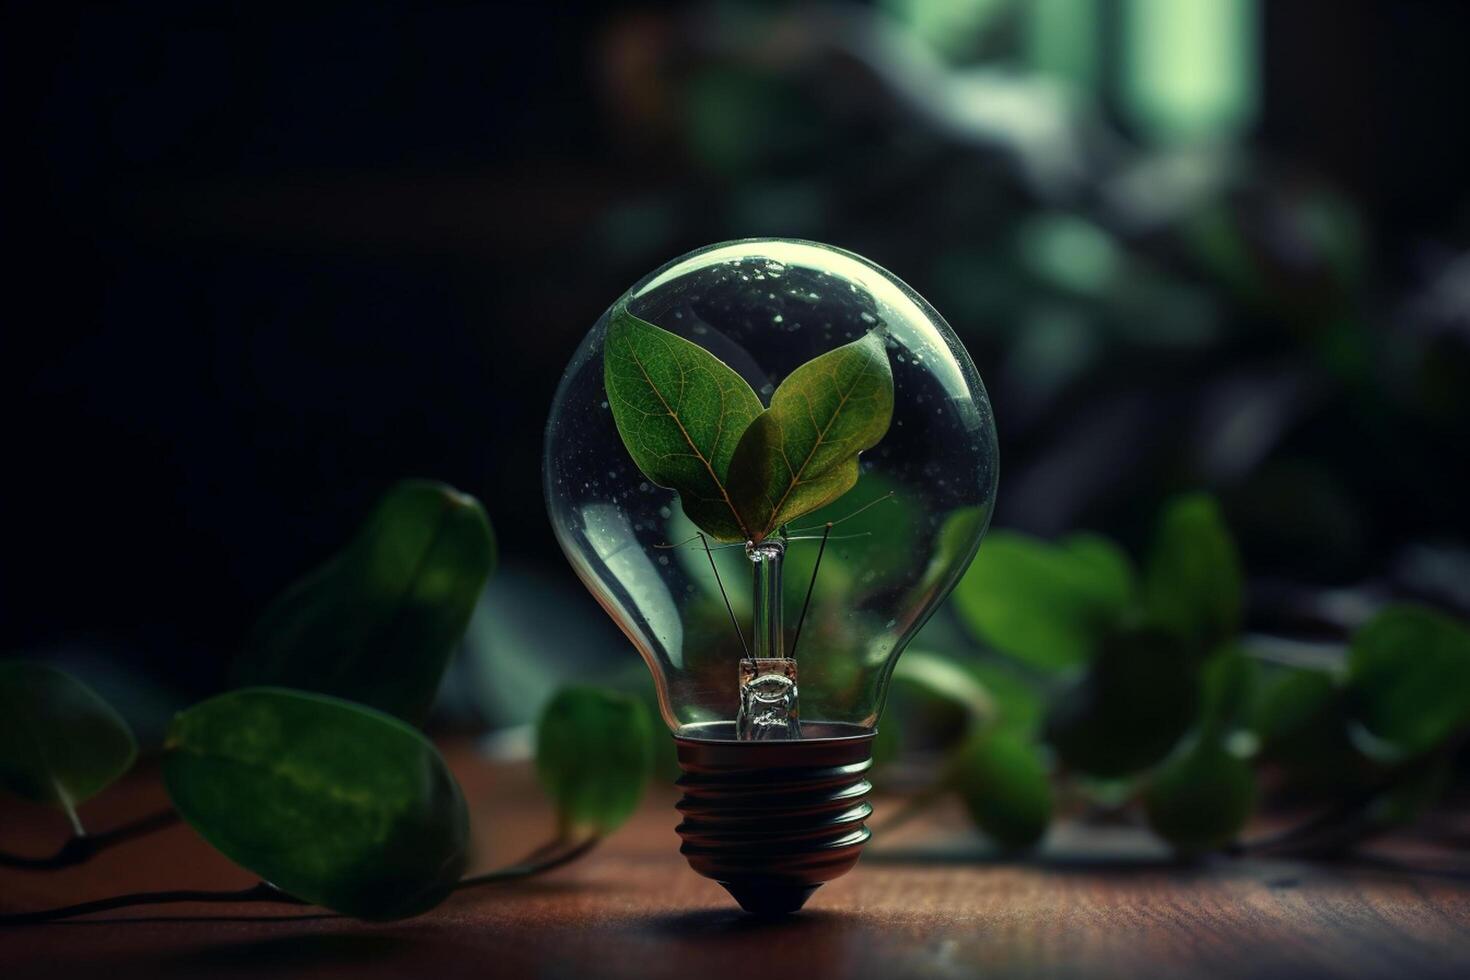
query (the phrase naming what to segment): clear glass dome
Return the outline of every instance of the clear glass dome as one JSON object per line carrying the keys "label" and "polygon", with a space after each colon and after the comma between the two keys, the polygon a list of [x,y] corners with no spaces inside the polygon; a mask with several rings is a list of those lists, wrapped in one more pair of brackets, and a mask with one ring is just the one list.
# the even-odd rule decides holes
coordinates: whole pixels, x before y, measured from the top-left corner
{"label": "clear glass dome", "polygon": [[[754,239],[710,246],[673,261],[638,282],[603,314],[573,356],[556,394],[546,433],[544,480],[549,512],[558,540],[580,578],[638,649],[655,677],[663,717],[673,732],[687,737],[734,738],[741,713],[791,689],[792,737],[818,737],[876,726],[896,658],[967,567],[989,522],[997,477],[996,434],[984,386],[968,354],[940,315],[898,278],[854,254],[812,242]],[[630,315],[699,346],[740,375],[766,407],[780,383],[808,361],[870,335],[882,341],[892,379],[892,419],[876,444],[859,453],[857,483],[820,508],[790,521],[756,547],[700,534],[677,493],[648,479],[620,435],[604,376],[604,345],[613,319]],[[750,659],[763,651],[794,660],[787,685],[782,670],[751,677]]]}

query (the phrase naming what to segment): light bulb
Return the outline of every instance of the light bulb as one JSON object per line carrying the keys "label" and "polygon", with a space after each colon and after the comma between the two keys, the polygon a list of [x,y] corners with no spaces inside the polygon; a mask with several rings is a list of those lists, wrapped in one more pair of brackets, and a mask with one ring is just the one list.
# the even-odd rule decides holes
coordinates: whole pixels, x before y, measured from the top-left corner
{"label": "light bulb", "polygon": [[751,912],[794,912],[819,884],[852,868],[866,839],[871,745],[897,657],[964,572],[988,524],[997,478],[996,436],[988,398],[971,358],[940,315],[898,278],[853,253],[806,241],[752,239],[710,246],[674,260],[638,282],[603,314],[574,354],[557,391],[545,438],[545,492],[555,535],[579,577],[642,655],[655,680],[661,714],[676,739],[681,764],[683,852],[695,870],[720,882]]}

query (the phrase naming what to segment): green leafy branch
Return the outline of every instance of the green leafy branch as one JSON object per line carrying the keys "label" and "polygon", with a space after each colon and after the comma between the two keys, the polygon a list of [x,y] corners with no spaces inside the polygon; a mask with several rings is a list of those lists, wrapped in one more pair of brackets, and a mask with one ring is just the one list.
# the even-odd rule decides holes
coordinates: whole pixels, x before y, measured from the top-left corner
{"label": "green leafy branch", "polygon": [[[1470,731],[1470,629],[1439,612],[1391,604],[1356,632],[1334,666],[1284,665],[1259,654],[1259,639],[1241,631],[1243,579],[1236,547],[1213,499],[1193,493],[1169,502],[1161,515],[1140,576],[1122,548],[1096,535],[1076,535],[1051,543],[1012,532],[994,531],[961,581],[947,610],[950,618],[925,631],[916,668],[909,653],[895,674],[897,707],[884,726],[901,727],[909,705],[958,704],[967,724],[951,746],[940,780],[920,800],[959,792],[980,829],[1004,847],[1028,847],[1043,838],[1059,799],[1079,798],[1112,808],[1136,803],[1153,830],[1182,854],[1221,849],[1324,854],[1413,819],[1444,789],[1449,759]],[[1261,772],[1325,801],[1320,814],[1284,834],[1237,843],[1261,796]],[[968,685],[932,683],[937,661],[968,678]]]}
{"label": "green leafy branch", "polygon": [[495,560],[494,534],[478,502],[438,483],[406,482],[390,491],[353,542],[267,608],[247,645],[236,675],[249,684],[196,705],[176,716],[163,747],[163,780],[174,809],[99,835],[87,835],[76,808],[128,772],[138,753],[127,723],[91,689],[53,667],[23,662],[0,662],[0,789],[63,809],[75,835],[57,854],[38,858],[4,855],[3,865],[43,870],[79,863],[106,849],[184,820],[226,857],[270,883],[239,891],[171,891],[124,895],[57,909],[0,916],[0,923],[36,922],[128,906],[186,901],[307,903],[367,920],[397,919],[429,910],[454,891],[549,871],[586,853],[633,812],[653,757],[651,725],[643,704],[624,695],[572,689],[551,700],[538,725],[538,771],[561,816],[556,837],[509,868],[465,878],[471,845],[466,801],[438,750],[418,730]]}

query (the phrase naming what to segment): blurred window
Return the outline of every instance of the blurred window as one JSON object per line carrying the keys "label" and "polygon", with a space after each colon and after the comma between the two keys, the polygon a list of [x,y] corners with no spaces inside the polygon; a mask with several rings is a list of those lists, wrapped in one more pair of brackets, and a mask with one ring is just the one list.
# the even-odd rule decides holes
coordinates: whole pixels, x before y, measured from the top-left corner
{"label": "blurred window", "polygon": [[1125,117],[1145,138],[1168,143],[1225,142],[1240,136],[1257,118],[1259,95],[1258,48],[1258,0],[1123,0],[1119,68],[1119,105]]}

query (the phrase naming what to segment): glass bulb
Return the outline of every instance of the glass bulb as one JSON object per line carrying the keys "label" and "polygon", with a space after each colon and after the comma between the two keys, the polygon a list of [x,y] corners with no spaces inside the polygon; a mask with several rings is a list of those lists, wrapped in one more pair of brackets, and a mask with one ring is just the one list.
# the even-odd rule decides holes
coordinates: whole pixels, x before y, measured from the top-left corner
{"label": "glass bulb", "polygon": [[680,738],[723,741],[814,740],[870,733],[877,725],[896,659],[966,568],[988,524],[997,480],[996,433],[984,386],[967,352],[939,314],[895,276],[853,253],[806,241],[753,239],[710,246],[674,260],[639,281],[598,320],[573,356],[557,391],[545,438],[545,493],[556,536],[577,574],[642,655],[654,676],[663,719]]}

